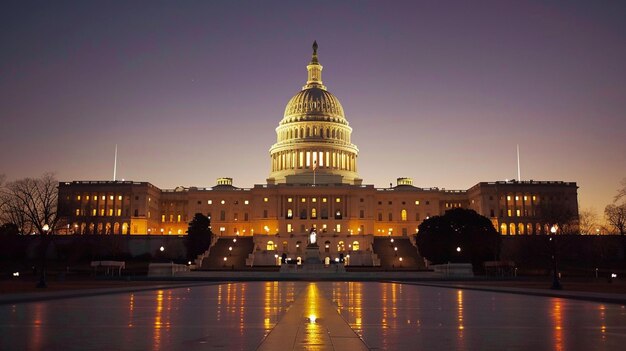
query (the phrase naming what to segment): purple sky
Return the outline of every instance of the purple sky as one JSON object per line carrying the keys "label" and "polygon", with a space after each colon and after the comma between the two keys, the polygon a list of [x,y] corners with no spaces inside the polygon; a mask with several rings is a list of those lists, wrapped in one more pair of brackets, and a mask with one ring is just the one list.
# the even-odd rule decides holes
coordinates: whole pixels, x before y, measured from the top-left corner
{"label": "purple sky", "polygon": [[304,84],[313,39],[317,40],[325,85],[340,99],[353,130],[352,141],[360,148],[358,170],[365,183],[385,187],[397,177],[412,177],[416,186],[464,190],[479,182],[516,178],[516,143],[521,147],[522,179],[577,181],[581,208],[594,207],[599,213],[609,203],[626,171],[626,8],[624,1],[519,2],[499,0],[482,2],[412,1],[375,2],[171,1],[107,1],[45,2],[3,1],[0,7],[0,157],[1,171],[10,180],[54,170],[60,180],[107,180],[112,178],[114,144],[119,144],[118,178],[150,182],[162,188],[215,185],[215,178],[229,175],[240,188],[263,183],[269,174],[269,147],[276,141],[275,129],[289,100]]}

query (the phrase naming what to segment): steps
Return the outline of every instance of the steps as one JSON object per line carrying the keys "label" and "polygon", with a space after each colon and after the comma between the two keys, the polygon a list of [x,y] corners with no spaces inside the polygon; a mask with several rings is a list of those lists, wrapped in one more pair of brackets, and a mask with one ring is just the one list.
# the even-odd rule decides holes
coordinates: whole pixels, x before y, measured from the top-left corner
{"label": "steps", "polygon": [[425,269],[424,261],[411,241],[408,237],[383,237],[379,238],[374,238],[373,246],[373,250],[380,260],[380,267],[383,269],[392,269],[396,268],[409,269]]}
{"label": "steps", "polygon": [[[240,270],[246,268],[246,259],[253,251],[254,247],[253,238],[251,237],[231,236],[233,237],[222,237],[218,238],[214,245],[209,250],[209,254],[202,262],[201,270],[218,270],[231,269]],[[232,251],[228,249],[232,247]],[[225,256],[227,260],[223,260]]]}

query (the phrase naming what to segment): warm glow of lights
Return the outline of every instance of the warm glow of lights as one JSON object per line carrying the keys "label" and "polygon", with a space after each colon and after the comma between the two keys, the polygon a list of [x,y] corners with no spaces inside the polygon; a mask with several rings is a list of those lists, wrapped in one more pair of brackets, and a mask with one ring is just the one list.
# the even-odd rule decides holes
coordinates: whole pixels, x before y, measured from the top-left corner
{"label": "warm glow of lights", "polygon": [[309,322],[312,323],[316,323],[317,317],[315,314],[310,314],[308,317]]}

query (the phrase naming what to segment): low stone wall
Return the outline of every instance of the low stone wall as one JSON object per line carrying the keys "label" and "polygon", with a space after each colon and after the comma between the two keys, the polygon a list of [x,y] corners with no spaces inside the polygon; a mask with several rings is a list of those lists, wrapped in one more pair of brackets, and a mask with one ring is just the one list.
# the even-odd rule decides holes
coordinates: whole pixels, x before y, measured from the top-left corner
{"label": "low stone wall", "polygon": [[189,266],[180,264],[168,263],[149,263],[148,277],[172,277],[183,272],[190,272]]}

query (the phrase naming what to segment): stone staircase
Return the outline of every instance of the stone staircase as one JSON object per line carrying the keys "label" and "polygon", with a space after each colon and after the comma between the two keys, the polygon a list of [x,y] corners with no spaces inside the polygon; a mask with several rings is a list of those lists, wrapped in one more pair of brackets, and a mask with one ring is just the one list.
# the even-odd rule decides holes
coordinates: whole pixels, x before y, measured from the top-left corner
{"label": "stone staircase", "polygon": [[373,250],[377,255],[380,260],[380,267],[383,269],[392,269],[396,268],[409,269],[425,269],[424,260],[419,254],[417,249],[408,237],[384,237],[379,238],[374,238],[373,246]]}
{"label": "stone staircase", "polygon": [[231,236],[233,237],[221,237],[217,239],[213,245],[209,248],[208,253],[202,261],[202,263],[199,269],[202,270],[216,270],[233,269],[240,270],[246,268],[246,259],[253,251],[254,247],[253,238],[251,237]]}

